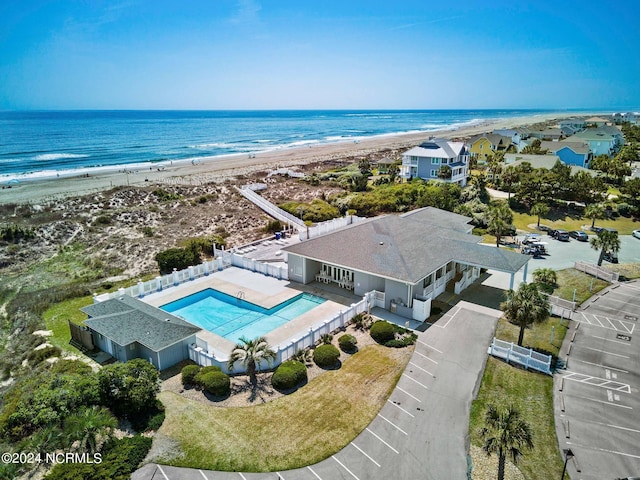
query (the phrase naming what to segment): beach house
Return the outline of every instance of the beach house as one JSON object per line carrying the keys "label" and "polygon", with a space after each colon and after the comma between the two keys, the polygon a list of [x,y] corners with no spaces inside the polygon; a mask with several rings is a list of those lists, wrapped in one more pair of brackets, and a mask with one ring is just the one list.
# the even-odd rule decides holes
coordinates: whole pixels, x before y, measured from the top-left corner
{"label": "beach house", "polygon": [[552,154],[558,156],[562,162],[568,165],[573,165],[585,168],[588,168],[591,157],[591,154],[588,143],[565,140],[559,142],[553,141],[541,141],[541,148],[548,151]]}
{"label": "beach house", "polygon": [[90,333],[95,346],[120,361],[124,362],[136,358],[141,358],[149,361],[160,371],[189,358],[188,346],[196,342],[196,335],[201,329],[182,319],[127,295],[102,301],[79,309],[90,317],[84,322],[84,326]]}
{"label": "beach house", "polygon": [[402,154],[402,164],[400,170],[400,177],[404,179],[421,178],[425,180],[437,180],[450,183],[456,183],[462,187],[466,186],[468,173],[469,151],[464,143],[433,138],[407,151]]}
{"label": "beach house", "polygon": [[610,156],[616,153],[623,144],[623,137],[622,133],[617,127],[607,125],[595,128],[588,128],[565,139],[572,142],[583,142],[588,144],[592,156],[605,155]]}
{"label": "beach house", "polygon": [[382,307],[404,317],[422,321],[430,315],[432,300],[446,291],[458,294],[478,279],[482,268],[492,269],[510,274],[510,288],[513,288],[516,273],[524,269],[522,280],[526,279],[528,256],[507,249],[479,244],[481,237],[473,235],[469,217],[429,207],[402,214],[377,217],[283,249],[287,252],[289,281],[309,284],[320,279],[327,279],[337,287],[346,289],[359,296],[374,290]]}
{"label": "beach house", "polygon": [[480,162],[486,161],[487,157],[495,152],[508,151],[512,146],[512,139],[509,137],[493,133],[483,134],[473,137],[470,142],[470,149],[469,147],[470,154]]}

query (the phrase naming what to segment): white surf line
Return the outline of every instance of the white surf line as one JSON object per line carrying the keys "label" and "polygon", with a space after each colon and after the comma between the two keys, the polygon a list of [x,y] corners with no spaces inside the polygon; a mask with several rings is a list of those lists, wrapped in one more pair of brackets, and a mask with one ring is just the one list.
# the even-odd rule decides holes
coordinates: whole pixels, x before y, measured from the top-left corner
{"label": "white surf line", "polygon": [[169,480],[169,478],[165,473],[160,465],[156,465],[157,468],[161,473],[166,480]]}
{"label": "white surf line", "polygon": [[422,403],[420,399],[398,386],[396,386],[396,388],[420,403]]}
{"label": "white surf line", "polygon": [[202,470],[198,470],[205,480],[209,480],[208,478]]}
{"label": "white surf line", "polygon": [[312,470],[310,466],[307,466],[308,470],[319,480],[323,480],[322,479],[314,470]]}
{"label": "white surf line", "polygon": [[416,364],[414,362],[410,361],[409,364],[410,364],[426,373],[434,377],[434,375],[432,373]]}
{"label": "white surf line", "polygon": [[351,444],[354,447],[369,459],[377,466],[380,468],[382,466],[377,462],[370,456],[359,447],[355,444],[352,441]]}
{"label": "white surf line", "polygon": [[606,449],[578,444],[571,442],[567,442],[566,441],[567,445],[572,445],[578,447],[583,448],[609,453],[615,454],[628,457],[640,459],[640,455],[636,455],[628,453],[622,452]]}
{"label": "white surf line", "polygon": [[398,430],[405,435],[408,436],[408,433],[403,430],[385,417],[382,415],[380,414],[376,415],[381,418],[387,422]]}
{"label": "white surf line", "polygon": [[438,362],[432,359],[425,355],[420,353],[421,352],[414,351],[414,354],[420,355],[422,357],[432,362],[437,365],[438,365]]}
{"label": "white surf line", "polygon": [[413,418],[415,418],[415,416],[411,413],[397,404],[391,401],[392,400],[387,400],[387,402],[393,405],[397,408],[404,412]]}
{"label": "white surf line", "polygon": [[399,451],[397,450],[383,439],[374,432],[367,427],[366,426],[366,430],[370,433],[385,445],[397,454],[399,454]]}
{"label": "white surf line", "polygon": [[591,337],[603,340],[620,344],[626,346],[631,346],[630,342],[626,342],[607,338],[594,335],[590,335]]}
{"label": "white surf line", "polygon": [[583,348],[595,351],[600,352],[614,356],[616,356],[628,359],[631,358],[628,356],[617,354],[603,350],[590,347],[581,347],[579,348]]}
{"label": "white surf line", "polygon": [[600,367],[607,369],[614,370],[624,373],[629,373],[629,371],[617,368],[595,363],[577,359],[573,358],[572,361],[576,361],[587,364]]}
{"label": "white surf line", "polygon": [[357,480],[361,480],[352,472],[341,462],[334,456],[331,457],[340,465],[350,474]]}
{"label": "white surf line", "polygon": [[440,350],[420,340],[418,340],[418,342],[438,352],[438,353],[444,353]]}
{"label": "white surf line", "polygon": [[404,373],[402,373],[402,376],[409,379],[410,380],[421,386],[425,389],[428,389],[428,387],[420,382],[412,378],[406,374]]}

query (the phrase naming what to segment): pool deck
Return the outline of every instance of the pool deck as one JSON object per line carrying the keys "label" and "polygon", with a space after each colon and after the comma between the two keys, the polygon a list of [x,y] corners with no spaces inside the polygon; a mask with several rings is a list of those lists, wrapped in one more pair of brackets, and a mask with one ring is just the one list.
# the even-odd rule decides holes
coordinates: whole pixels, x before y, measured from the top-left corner
{"label": "pool deck", "polygon": [[[266,308],[271,308],[304,292],[310,293],[326,299],[327,301],[298,317],[266,334],[267,341],[273,346],[288,344],[292,339],[303,336],[314,325],[334,317],[347,307],[361,299],[345,291],[329,290],[315,284],[304,285],[278,279],[235,267],[230,267],[222,271],[145,296],[142,300],[150,305],[158,307],[211,287],[236,298],[242,291],[244,300]],[[196,335],[208,343],[209,351],[214,353],[219,359],[229,355],[235,343],[206,330],[202,330]]]}

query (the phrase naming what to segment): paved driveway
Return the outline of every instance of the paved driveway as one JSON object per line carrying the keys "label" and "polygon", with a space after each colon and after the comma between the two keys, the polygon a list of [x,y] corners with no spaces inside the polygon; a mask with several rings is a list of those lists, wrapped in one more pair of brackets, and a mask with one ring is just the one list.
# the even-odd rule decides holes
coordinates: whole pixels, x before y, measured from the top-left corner
{"label": "paved driveway", "polygon": [[589,480],[623,478],[640,475],[640,330],[640,281],[611,286],[594,297],[571,316],[575,321],[565,340],[560,358],[567,360],[566,370],[560,372],[554,376],[554,399],[557,435],[561,449],[570,448],[575,455],[576,463],[569,461],[568,470],[571,478]]}
{"label": "paved driveway", "polygon": [[355,439],[341,451],[317,464],[296,470],[268,473],[215,472],[148,464],[135,472],[132,478],[136,480],[250,480],[254,479],[307,480],[431,479],[435,480],[446,479],[462,480],[467,478],[468,427],[470,405],[478,387],[486,361],[488,348],[501,312],[461,301],[425,332],[420,332],[415,351],[389,400],[369,426]]}

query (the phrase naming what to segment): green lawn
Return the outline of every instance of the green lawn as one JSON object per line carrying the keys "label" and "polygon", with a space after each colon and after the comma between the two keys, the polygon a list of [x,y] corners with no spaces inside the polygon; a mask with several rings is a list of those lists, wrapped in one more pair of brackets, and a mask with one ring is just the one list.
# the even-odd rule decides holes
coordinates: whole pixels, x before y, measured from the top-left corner
{"label": "green lawn", "polygon": [[579,305],[595,293],[607,287],[609,284],[604,281],[587,274],[571,268],[557,271],[558,283],[559,286],[554,290],[553,295],[568,300],[573,301],[575,291],[575,300]]}
{"label": "green lawn", "polygon": [[158,433],[178,445],[182,455],[174,458],[157,458],[152,460],[179,466],[229,471],[274,471],[302,467],[324,459],[341,449],[357,436],[373,419],[383,406],[402,373],[414,349],[392,349],[378,345],[365,347],[344,362],[340,369],[323,373],[294,393],[259,406],[228,408],[222,408],[187,399],[175,393],[164,391],[159,396],[166,408],[166,418]]}
{"label": "green lawn", "polygon": [[[546,225],[555,229],[564,229],[568,231],[575,230],[580,230],[583,225],[590,226],[592,222],[590,219],[578,217],[572,217],[564,215],[557,217],[542,218],[540,222],[542,225]],[[640,228],[640,222],[631,218],[623,217],[618,217],[617,219],[601,220],[596,221],[597,226],[615,228],[622,235],[628,235],[634,230]],[[525,213],[513,212],[514,224],[517,229],[533,232],[537,230],[528,226],[537,224],[537,216],[530,215]]]}
{"label": "green lawn", "polygon": [[53,335],[49,339],[50,343],[66,350],[71,350],[77,354],[77,349],[69,345],[70,338],[70,333],[68,325],[68,321],[78,324],[82,323],[88,316],[79,310],[82,307],[92,304],[93,300],[91,296],[85,296],[68,300],[55,304],[44,312],[43,319],[47,329],[52,331]]}

